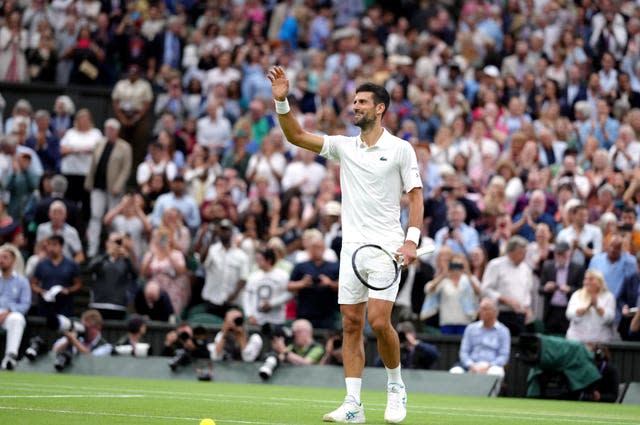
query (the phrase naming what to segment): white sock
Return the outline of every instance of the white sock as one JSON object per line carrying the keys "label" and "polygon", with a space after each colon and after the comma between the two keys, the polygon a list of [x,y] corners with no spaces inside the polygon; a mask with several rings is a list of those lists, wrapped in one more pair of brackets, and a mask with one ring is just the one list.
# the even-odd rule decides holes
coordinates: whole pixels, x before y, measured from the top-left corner
{"label": "white sock", "polygon": [[353,397],[357,403],[360,403],[361,387],[362,379],[360,378],[346,377],[345,380],[347,395]]}
{"label": "white sock", "polygon": [[395,368],[391,369],[385,367],[386,371],[387,371],[388,379],[387,384],[398,384],[404,386],[404,383],[402,379],[401,372],[401,365],[399,365]]}

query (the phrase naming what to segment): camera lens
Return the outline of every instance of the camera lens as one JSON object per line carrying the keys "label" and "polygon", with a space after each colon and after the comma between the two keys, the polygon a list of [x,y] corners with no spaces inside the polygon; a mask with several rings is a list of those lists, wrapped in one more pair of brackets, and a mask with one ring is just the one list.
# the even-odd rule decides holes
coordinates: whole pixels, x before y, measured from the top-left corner
{"label": "camera lens", "polygon": [[240,316],[234,319],[234,324],[237,326],[242,326],[244,322],[244,317]]}

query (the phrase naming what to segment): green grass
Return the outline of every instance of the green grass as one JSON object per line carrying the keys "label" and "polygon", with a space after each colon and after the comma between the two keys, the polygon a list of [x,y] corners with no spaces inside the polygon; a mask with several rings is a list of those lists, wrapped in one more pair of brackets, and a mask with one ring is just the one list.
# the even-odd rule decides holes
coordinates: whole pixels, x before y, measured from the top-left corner
{"label": "green grass", "polygon": [[[60,374],[16,373],[2,372],[0,376],[0,425],[42,425],[130,425],[199,424],[200,419],[209,417],[215,420],[217,425],[234,424],[302,425],[322,423],[322,415],[338,406],[344,395],[343,390],[208,382],[131,379]],[[640,406],[498,398],[457,397],[410,393],[406,425],[457,424],[471,425],[560,424],[640,424]],[[363,396],[368,424],[383,424],[385,393],[364,391]]]}

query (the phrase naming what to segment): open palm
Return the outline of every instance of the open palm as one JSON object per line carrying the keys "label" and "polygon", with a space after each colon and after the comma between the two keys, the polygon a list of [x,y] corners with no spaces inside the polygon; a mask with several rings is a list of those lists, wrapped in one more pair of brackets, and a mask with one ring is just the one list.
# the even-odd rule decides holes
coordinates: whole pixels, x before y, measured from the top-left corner
{"label": "open palm", "polygon": [[268,72],[267,77],[272,83],[272,92],[274,99],[280,101],[284,101],[288,95],[289,89],[289,82],[286,76],[284,69],[278,66],[275,66]]}

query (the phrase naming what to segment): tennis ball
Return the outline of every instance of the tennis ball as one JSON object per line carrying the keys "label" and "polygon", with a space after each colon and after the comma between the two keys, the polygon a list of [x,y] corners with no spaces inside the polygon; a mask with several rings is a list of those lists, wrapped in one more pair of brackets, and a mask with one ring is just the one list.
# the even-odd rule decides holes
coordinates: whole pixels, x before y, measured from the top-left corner
{"label": "tennis ball", "polygon": [[201,420],[199,425],[216,425],[215,421],[209,418],[208,418]]}

